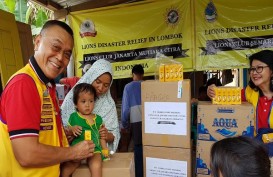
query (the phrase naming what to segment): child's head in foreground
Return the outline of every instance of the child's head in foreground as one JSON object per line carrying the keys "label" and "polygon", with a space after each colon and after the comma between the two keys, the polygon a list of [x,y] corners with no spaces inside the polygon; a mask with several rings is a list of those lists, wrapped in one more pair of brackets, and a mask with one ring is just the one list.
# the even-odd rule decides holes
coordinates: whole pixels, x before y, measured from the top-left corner
{"label": "child's head in foreground", "polygon": [[270,177],[270,160],[268,154],[268,152],[265,147],[262,143],[254,139],[248,137],[244,137],[240,136],[241,137],[236,137],[223,139],[213,144],[211,151],[211,169],[213,177]]}

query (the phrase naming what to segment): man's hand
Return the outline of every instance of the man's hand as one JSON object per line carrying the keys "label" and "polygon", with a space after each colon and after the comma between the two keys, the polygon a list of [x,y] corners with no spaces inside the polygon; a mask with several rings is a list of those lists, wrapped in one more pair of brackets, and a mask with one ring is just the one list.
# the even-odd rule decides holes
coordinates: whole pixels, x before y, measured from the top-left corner
{"label": "man's hand", "polygon": [[80,160],[93,156],[94,152],[95,144],[94,145],[93,141],[89,140],[84,140],[86,141],[83,141],[71,147],[72,149],[73,147],[73,151],[74,155],[75,155],[73,160]]}

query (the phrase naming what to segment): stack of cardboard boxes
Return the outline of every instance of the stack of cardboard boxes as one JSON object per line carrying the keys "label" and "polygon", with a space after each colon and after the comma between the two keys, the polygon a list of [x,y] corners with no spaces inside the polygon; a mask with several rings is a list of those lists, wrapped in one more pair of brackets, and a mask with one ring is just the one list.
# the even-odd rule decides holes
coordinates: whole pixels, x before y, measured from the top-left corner
{"label": "stack of cardboard boxes", "polygon": [[190,80],[182,80],[184,81],[172,82],[146,81],[142,82],[142,127],[143,148],[144,172],[144,177],[170,176],[191,177],[191,151],[190,124],[191,120],[190,115],[191,111],[190,101],[191,97]]}
{"label": "stack of cardboard boxes", "polygon": [[252,105],[246,102],[239,105],[215,105],[210,102],[198,102],[198,113],[197,136],[197,141],[196,164],[196,171],[197,177],[211,177],[210,162],[210,150],[213,143],[222,139],[229,137],[233,137],[242,135],[252,137],[254,136],[254,110]]}

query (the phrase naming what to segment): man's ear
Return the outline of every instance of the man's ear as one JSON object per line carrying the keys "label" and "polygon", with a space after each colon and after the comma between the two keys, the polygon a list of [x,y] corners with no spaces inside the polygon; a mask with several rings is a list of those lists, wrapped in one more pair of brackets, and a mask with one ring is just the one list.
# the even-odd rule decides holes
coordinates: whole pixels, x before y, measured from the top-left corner
{"label": "man's ear", "polygon": [[40,34],[36,36],[34,40],[34,51],[37,51],[39,47],[41,39],[41,35]]}

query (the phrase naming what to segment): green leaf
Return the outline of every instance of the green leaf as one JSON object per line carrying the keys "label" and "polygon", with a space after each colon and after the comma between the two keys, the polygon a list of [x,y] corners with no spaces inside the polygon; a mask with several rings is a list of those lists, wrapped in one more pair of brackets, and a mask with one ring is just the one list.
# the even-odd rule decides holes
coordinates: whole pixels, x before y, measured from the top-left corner
{"label": "green leaf", "polygon": [[31,15],[33,14],[34,10],[31,6],[29,6],[26,12],[25,21],[25,23],[29,24],[31,21],[31,17],[32,19]]}
{"label": "green leaf", "polygon": [[14,15],[15,8],[16,0],[5,0],[5,2],[9,10],[9,12],[13,13]]}
{"label": "green leaf", "polygon": [[27,5],[27,1],[25,0],[19,0],[16,4],[15,13],[15,17],[17,21],[25,22],[26,17],[25,13],[26,14],[28,8]]}
{"label": "green leaf", "polygon": [[3,11],[8,11],[8,9],[4,1],[2,0],[0,0],[0,9],[5,10]]}
{"label": "green leaf", "polygon": [[39,9],[37,14],[36,17],[36,24],[35,22],[36,27],[42,27],[44,23],[48,20],[48,18],[46,14],[43,10]]}

